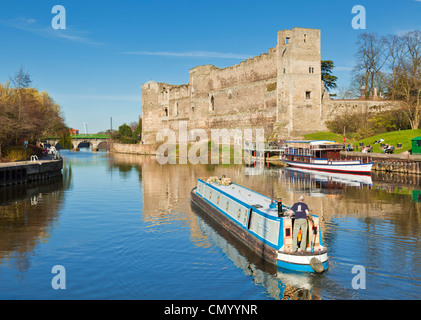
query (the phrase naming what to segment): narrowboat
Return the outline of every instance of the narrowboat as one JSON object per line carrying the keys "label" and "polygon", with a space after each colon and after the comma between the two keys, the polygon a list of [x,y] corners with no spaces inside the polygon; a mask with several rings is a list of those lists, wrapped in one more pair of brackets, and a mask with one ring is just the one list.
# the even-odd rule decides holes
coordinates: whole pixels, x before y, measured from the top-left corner
{"label": "narrowboat", "polygon": [[298,271],[311,272],[322,272],[328,268],[328,260],[327,249],[323,244],[319,217],[314,215],[308,221],[308,232],[306,250],[299,252],[292,252],[294,217],[290,218],[285,215],[290,206],[275,201],[271,198],[239,185],[226,178],[211,177],[209,178],[198,179],[197,185],[191,190],[191,198],[192,202],[252,250],[266,260],[282,268]]}
{"label": "narrowboat", "polygon": [[290,141],[285,141],[283,151],[280,156],[280,160],[290,166],[298,168],[320,171],[349,174],[370,175],[373,162],[367,158],[362,157],[354,159],[341,159],[340,153],[343,149],[343,145],[330,140],[292,140]]}

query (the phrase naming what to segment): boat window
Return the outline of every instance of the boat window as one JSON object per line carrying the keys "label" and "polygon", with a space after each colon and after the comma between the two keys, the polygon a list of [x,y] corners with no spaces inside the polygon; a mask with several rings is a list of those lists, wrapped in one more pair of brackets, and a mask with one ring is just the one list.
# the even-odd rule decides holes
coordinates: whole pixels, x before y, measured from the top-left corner
{"label": "boat window", "polygon": [[226,210],[228,210],[229,206],[229,201],[227,201],[226,206]]}
{"label": "boat window", "polygon": [[209,195],[209,199],[213,198],[212,197],[212,191],[210,191]]}

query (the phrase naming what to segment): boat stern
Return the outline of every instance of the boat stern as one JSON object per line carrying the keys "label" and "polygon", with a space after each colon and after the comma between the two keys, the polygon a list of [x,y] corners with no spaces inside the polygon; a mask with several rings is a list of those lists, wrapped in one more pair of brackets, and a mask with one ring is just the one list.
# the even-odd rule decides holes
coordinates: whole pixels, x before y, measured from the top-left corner
{"label": "boat stern", "polygon": [[320,273],[328,269],[328,260],[327,249],[325,248],[318,252],[305,252],[301,253],[295,252],[296,253],[282,251],[278,250],[277,255],[277,266],[283,268],[296,271],[309,272],[315,272]]}

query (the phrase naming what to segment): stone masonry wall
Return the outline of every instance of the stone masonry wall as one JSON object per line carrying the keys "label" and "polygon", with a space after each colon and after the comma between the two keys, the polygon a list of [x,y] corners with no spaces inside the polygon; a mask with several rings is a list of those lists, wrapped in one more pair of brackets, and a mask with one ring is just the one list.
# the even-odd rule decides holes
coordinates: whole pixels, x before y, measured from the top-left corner
{"label": "stone masonry wall", "polygon": [[189,84],[175,85],[150,81],[142,85],[142,106],[143,130],[142,135],[144,144],[156,144],[157,131],[167,128],[177,132],[181,121],[186,122],[189,130],[203,129],[209,134],[210,129],[264,129],[266,138],[275,139],[300,138],[303,134],[327,130],[325,122],[347,108],[354,110],[368,110],[372,112],[393,108],[396,104],[389,101],[353,100],[331,100],[325,91],[321,77],[321,55],[320,51],[321,33],[319,29],[295,28],[278,32],[276,48],[270,48],[268,52],[223,69],[210,65],[197,66],[189,71]]}

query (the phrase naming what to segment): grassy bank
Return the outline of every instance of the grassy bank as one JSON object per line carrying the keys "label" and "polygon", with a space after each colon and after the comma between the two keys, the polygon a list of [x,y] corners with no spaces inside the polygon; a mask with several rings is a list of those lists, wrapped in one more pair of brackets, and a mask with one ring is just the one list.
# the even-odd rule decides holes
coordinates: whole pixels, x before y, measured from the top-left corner
{"label": "grassy bank", "polygon": [[[350,143],[355,146],[362,142],[365,145],[371,145],[373,148],[373,152],[380,153],[382,152],[382,147],[380,147],[380,144],[374,144],[374,141],[384,139],[384,143],[393,145],[395,148],[395,153],[401,153],[410,150],[412,147],[411,143],[411,139],[416,137],[421,136],[421,129],[415,129],[413,130],[405,130],[389,132],[373,136],[360,140],[355,140],[347,139],[346,145]],[[343,136],[339,135],[329,132],[318,132],[320,133],[309,134],[304,136],[305,139],[316,140],[332,140],[342,144],[343,140]],[[396,149],[398,143],[402,144],[402,148]]]}

